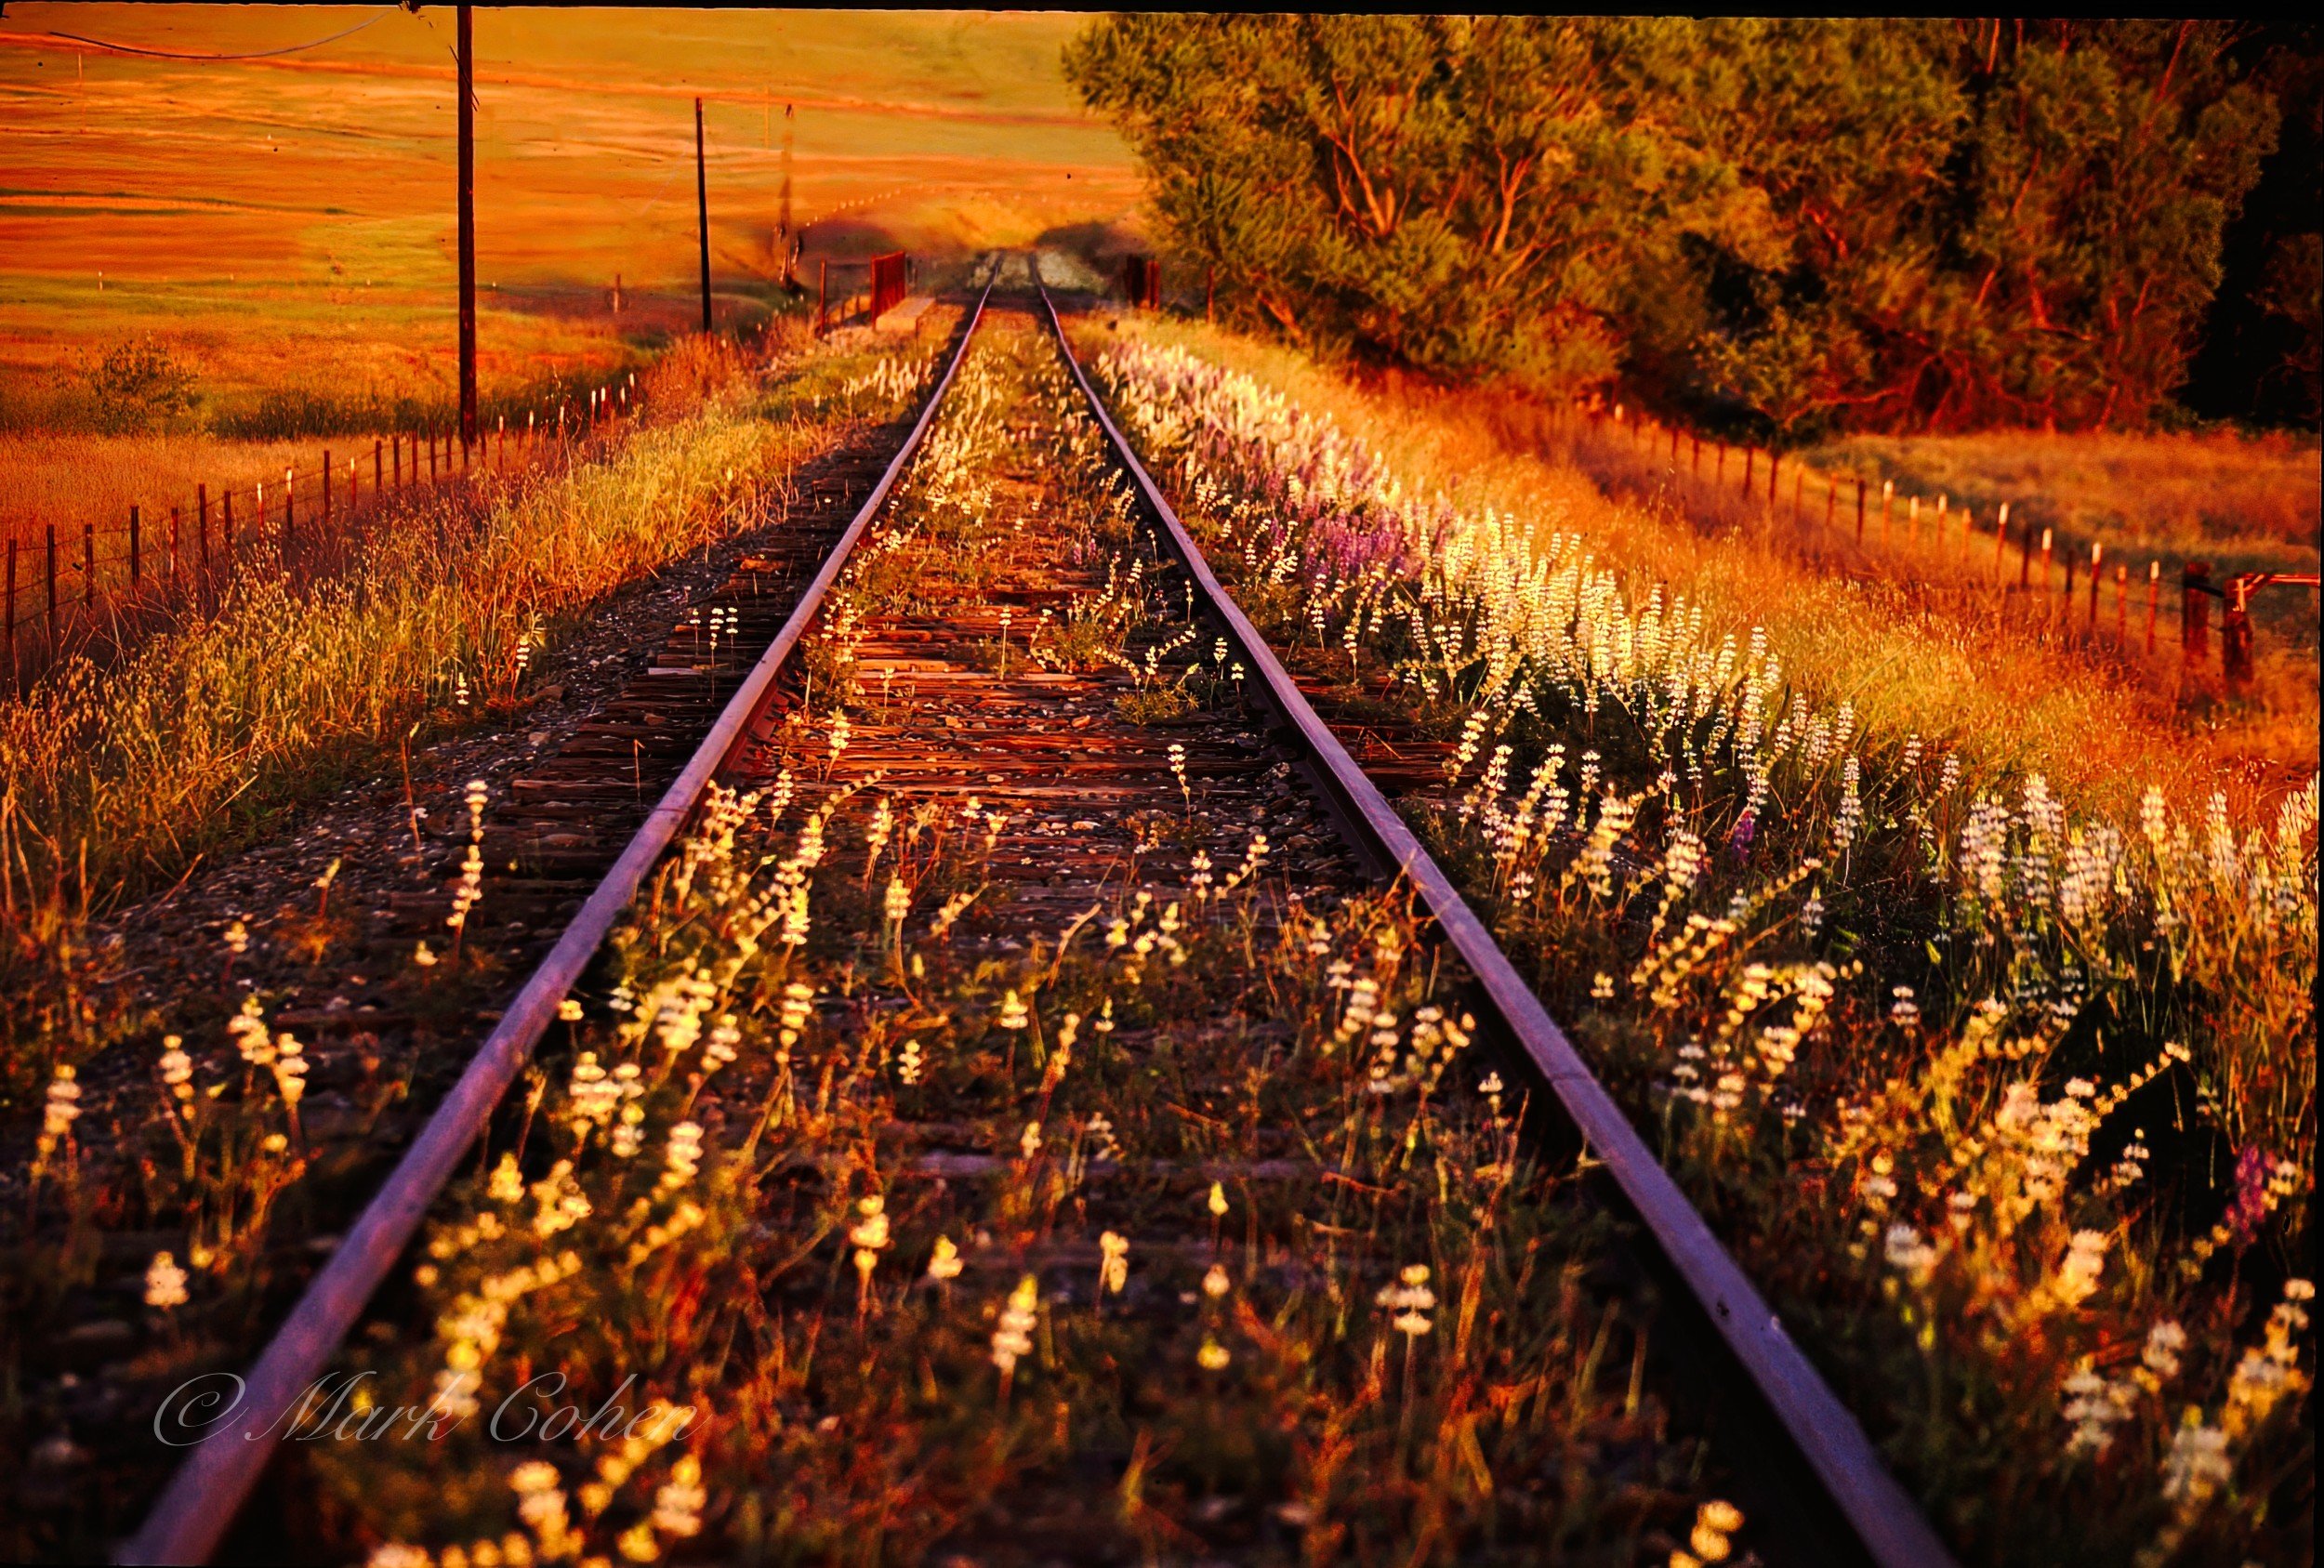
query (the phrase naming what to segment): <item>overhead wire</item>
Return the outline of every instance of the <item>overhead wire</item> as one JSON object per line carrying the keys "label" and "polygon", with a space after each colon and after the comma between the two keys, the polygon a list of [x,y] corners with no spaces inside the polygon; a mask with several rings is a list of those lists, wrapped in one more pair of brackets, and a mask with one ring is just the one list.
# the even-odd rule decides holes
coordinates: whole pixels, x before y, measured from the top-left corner
{"label": "overhead wire", "polygon": [[114,42],[58,30],[48,30],[46,35],[125,54],[161,59],[197,61],[230,61],[269,59],[301,52],[344,39],[375,24],[400,7],[388,6],[360,23],[324,37],[270,50],[227,54],[206,54],[163,50]]}

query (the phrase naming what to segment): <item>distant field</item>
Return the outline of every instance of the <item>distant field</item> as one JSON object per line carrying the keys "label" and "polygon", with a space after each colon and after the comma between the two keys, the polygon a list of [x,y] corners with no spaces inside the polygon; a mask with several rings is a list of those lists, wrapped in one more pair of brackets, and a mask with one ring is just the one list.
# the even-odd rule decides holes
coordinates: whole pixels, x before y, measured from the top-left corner
{"label": "distant field", "polygon": [[[312,41],[365,20],[350,8],[26,5],[0,18],[0,117],[9,154],[0,180],[0,420],[51,409],[88,361],[120,340],[152,336],[190,363],[206,406],[225,411],[300,384],[440,397],[450,386],[455,328],[455,128],[451,10],[386,11],[352,37],[276,59],[191,62],[119,54],[54,36],[59,32],[180,53],[244,54]],[[714,280],[721,292],[763,294],[772,278],[785,104],[794,106],[794,210],[810,262],[893,246],[957,250],[1125,219],[1138,191],[1128,153],[1109,129],[1079,110],[1057,70],[1057,50],[1080,22],[1071,16],[479,10],[477,17],[479,277],[485,289],[480,353],[487,382],[618,358],[618,341],[682,325],[694,264],[693,97],[705,96]],[[617,320],[610,310],[617,273],[634,307]]]}
{"label": "distant field", "polygon": [[2020,431],[1949,437],[1856,437],[1811,451],[1808,458],[1827,469],[1896,481],[1900,494],[1946,494],[1987,515],[2000,502],[2011,502],[2014,515],[2105,543],[2115,555],[2211,560],[2217,571],[2316,571],[2323,486],[2317,441],[2284,436],[2058,434]]}

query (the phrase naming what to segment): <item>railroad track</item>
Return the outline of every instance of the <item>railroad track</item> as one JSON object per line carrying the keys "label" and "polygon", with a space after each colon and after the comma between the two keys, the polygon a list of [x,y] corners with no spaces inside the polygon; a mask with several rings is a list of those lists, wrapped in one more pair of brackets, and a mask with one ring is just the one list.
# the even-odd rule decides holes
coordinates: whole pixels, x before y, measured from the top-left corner
{"label": "railroad track", "polygon": [[[1080,479],[1059,471],[1028,425],[978,482],[977,507],[997,523],[971,548],[880,516],[936,423],[993,298],[987,283],[910,435],[844,524],[810,522],[739,569],[715,621],[725,648],[764,646],[746,669],[726,667],[708,649],[678,648],[555,765],[518,783],[516,807],[496,816],[494,846],[543,873],[545,909],[571,902],[554,873],[601,863],[609,840],[628,839],[399,1166],[252,1369],[236,1412],[194,1448],[121,1561],[203,1561],[217,1549],[302,1394],[331,1363],[625,911],[717,787],[796,798],[822,836],[870,846],[864,879],[904,822],[984,835],[975,897],[1010,916],[981,927],[946,902],[932,935],[957,924],[963,963],[1006,966],[1026,929],[1058,932],[1053,977],[1077,934],[1116,920],[1110,945],[1172,951],[1180,903],[1272,865],[1277,890],[1242,916],[1246,953],[1326,930],[1324,916],[1405,897],[1425,911],[1434,955],[1426,995],[1465,995],[1511,1060],[1531,1064],[1552,1116],[1587,1148],[1595,1170],[1580,1194],[1627,1214],[1644,1272],[1673,1288],[1692,1356],[1729,1400],[1723,1440],[1785,1518],[1772,1535],[1805,1560],[1934,1565],[1948,1557],[1861,1433],[1381,793],[1435,776],[1425,743],[1320,716],[1222,588],[1074,361],[1053,302],[1036,285],[1006,310],[1010,342],[1054,344],[1066,396],[1103,436]],[[1137,1162],[1075,1143],[1076,1203],[1120,1220],[1140,1260],[1220,1258],[1227,1184],[1251,1197],[1249,1260],[1298,1273],[1289,1231],[1360,1233],[1319,1219],[1380,1191],[1353,1159],[1325,1158],[1295,1124],[1227,1138],[1218,1073],[1243,1054],[1273,1058],[1286,1032],[1274,1018],[1222,1003],[1217,1016],[1183,1029],[1125,1030],[1112,1048],[1209,1064],[1172,1113],[1190,1127],[1175,1156]],[[1041,1160],[1041,1120],[1026,1124],[1020,1155],[993,1151],[992,1127],[1016,1113],[1004,1102],[921,1107],[866,1129],[881,1167],[933,1187],[914,1212],[969,1214],[947,1191],[1021,1179]],[[1041,1241],[971,1249],[964,1265],[981,1272],[1083,1269],[1107,1257],[1043,1233]],[[717,712],[651,810],[641,810],[650,759],[669,770],[669,716]],[[1199,1192],[1210,1182],[1210,1218],[1160,1226],[1132,1197]],[[1089,1507],[1071,1484],[1046,1498],[1045,1529],[1069,1553]],[[814,1173],[804,1160],[767,1229],[804,1228]],[[1119,611],[1114,654],[1058,656],[1076,633]],[[1088,517],[1111,507],[1142,543],[1136,552],[1101,550]],[[694,1091],[714,1135],[735,1100]],[[1208,696],[1189,704],[1169,672],[1183,664]],[[876,1017],[867,999],[841,1016],[859,1032]],[[899,916],[891,976],[907,996]],[[1038,1095],[1045,1113],[1062,1061]]]}

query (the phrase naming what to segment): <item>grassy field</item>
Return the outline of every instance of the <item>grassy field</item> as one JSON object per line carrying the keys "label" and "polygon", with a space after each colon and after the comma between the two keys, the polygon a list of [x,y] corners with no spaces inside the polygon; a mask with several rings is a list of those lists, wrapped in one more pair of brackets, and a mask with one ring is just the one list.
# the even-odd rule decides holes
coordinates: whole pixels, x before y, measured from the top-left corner
{"label": "grassy field", "polygon": [[1752,534],[1701,529],[1665,497],[1615,499],[1582,472],[1500,444],[1489,407],[1370,394],[1285,350],[1182,324],[1138,322],[1087,333],[1110,394],[1241,601],[1301,675],[1345,715],[1407,719],[1456,745],[1442,787],[1400,802],[1574,1038],[1969,1562],[2312,1561],[2308,1195],[2314,1147],[2317,796],[2314,775],[2251,774],[2202,726],[2137,695],[2104,666],[2002,626],[1971,629],[1906,582],[1827,575]]}
{"label": "grassy field", "polygon": [[[9,153],[0,182],[0,534],[120,527],[131,503],[155,516],[191,494],[312,462],[320,441],[281,447],[267,438],[442,424],[456,398],[455,137],[449,10],[32,5],[0,17],[0,110]],[[477,15],[480,376],[486,400],[519,401],[548,380],[602,376],[691,327],[695,318],[692,99],[705,98],[715,292],[722,324],[764,312],[772,295],[786,105],[791,107],[795,222],[805,226],[806,283],[819,262],[901,245],[937,256],[1126,224],[1137,191],[1125,149],[1076,105],[1054,63],[1071,17],[888,14],[485,10]],[[119,349],[152,344],[185,381],[171,408],[128,411],[131,440],[92,378]],[[185,54],[252,54],[324,37],[376,17],[338,43],[266,59],[195,61],[145,58],[78,43],[58,33]]]}

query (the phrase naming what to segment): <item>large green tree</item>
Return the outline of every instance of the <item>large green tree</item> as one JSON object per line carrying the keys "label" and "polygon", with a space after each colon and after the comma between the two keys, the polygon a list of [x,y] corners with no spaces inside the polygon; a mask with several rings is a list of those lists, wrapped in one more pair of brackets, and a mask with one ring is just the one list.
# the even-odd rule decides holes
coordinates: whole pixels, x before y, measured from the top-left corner
{"label": "large green tree", "polygon": [[2232,26],[2193,22],[2054,23],[1504,18],[1131,16],[1100,20],[1067,51],[1066,69],[1090,103],[1113,115],[1151,173],[1155,212],[1176,249],[1214,268],[1236,308],[1322,347],[1392,357],[1453,377],[1570,388],[1628,372],[1656,393],[1795,435],[1829,425],[1949,428],[1997,422],[2076,426],[2144,420],[2178,383],[2220,274],[2220,238],[2274,140],[2273,100],[2238,78]]}

